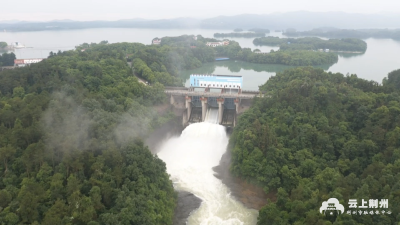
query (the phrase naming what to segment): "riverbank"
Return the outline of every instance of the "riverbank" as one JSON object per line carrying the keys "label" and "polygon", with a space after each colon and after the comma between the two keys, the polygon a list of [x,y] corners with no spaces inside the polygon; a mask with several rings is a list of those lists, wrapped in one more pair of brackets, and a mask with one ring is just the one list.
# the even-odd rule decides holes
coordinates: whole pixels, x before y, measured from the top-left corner
{"label": "riverbank", "polygon": [[[182,115],[177,112],[176,117],[160,127],[156,129],[145,139],[145,143],[153,154],[157,154],[160,148],[166,141],[172,137],[178,136],[182,133],[183,129],[182,124]],[[191,213],[200,207],[202,200],[197,197],[193,194],[189,192],[183,191],[177,191],[177,204],[175,210],[173,221],[173,225],[186,225],[188,219]],[[161,113],[159,110],[163,111],[168,110],[165,103],[154,108]]]}
{"label": "riverbank", "polygon": [[[232,196],[246,207],[252,209],[258,210],[266,204],[268,198],[273,199],[274,196],[267,196],[261,188],[251,184],[239,178],[232,176],[229,170],[231,159],[230,151],[226,151],[221,158],[218,166],[213,168],[214,172],[216,172],[215,177],[221,180],[227,187],[230,191],[231,196]],[[181,124],[181,114],[177,111],[177,116],[173,119],[155,130],[145,139],[145,143],[149,148],[153,154],[157,154],[161,146],[172,137],[176,137],[180,135],[184,129]],[[185,225],[190,215],[200,207],[202,200],[191,193],[183,191],[177,191],[177,205],[175,209],[174,220],[174,225]],[[159,106],[161,108],[165,108],[160,106]]]}
{"label": "riverbank", "polygon": [[222,157],[218,166],[213,168],[214,172],[216,172],[215,176],[223,182],[230,190],[233,197],[239,201],[244,205],[249,208],[259,210],[265,205],[267,204],[267,200],[276,201],[276,197],[274,193],[266,194],[262,188],[246,181],[238,177],[236,177],[230,172],[231,160],[231,152],[228,148]]}
{"label": "riverbank", "polygon": [[173,221],[173,225],[186,225],[189,217],[192,212],[200,207],[202,201],[192,193],[184,191],[178,191],[177,205],[176,205],[174,217]]}

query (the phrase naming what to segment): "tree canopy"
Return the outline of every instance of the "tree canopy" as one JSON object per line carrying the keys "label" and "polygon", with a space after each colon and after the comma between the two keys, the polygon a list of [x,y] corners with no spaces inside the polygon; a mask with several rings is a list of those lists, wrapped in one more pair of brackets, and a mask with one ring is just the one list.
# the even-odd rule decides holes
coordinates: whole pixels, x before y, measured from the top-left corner
{"label": "tree canopy", "polygon": [[304,50],[288,51],[279,51],[271,52],[267,54],[258,54],[257,52],[253,52],[248,48],[241,48],[237,42],[231,41],[228,46],[219,46],[215,48],[218,55],[226,56],[230,58],[244,61],[248,62],[266,64],[280,64],[294,66],[307,66],[316,65],[333,64],[337,62],[338,58],[337,54],[331,53],[317,52]]}
{"label": "tree canopy", "polygon": [[4,53],[1,55],[0,56],[0,67],[3,66],[12,66],[14,65],[14,61],[16,58],[15,54],[12,52],[10,53]]}
{"label": "tree canopy", "polygon": [[9,45],[5,42],[0,42],[0,49],[3,49],[7,47]]}
{"label": "tree canopy", "polygon": [[256,46],[257,45],[280,46],[280,50],[311,50],[326,49],[338,51],[354,51],[365,52],[367,48],[367,43],[364,41],[359,39],[353,38],[333,39],[325,40],[318,38],[314,37],[292,38],[285,38],[273,37],[269,36],[269,37],[256,38],[253,42]]}
{"label": "tree canopy", "polygon": [[169,84],[175,82],[175,78],[168,71],[163,62],[157,61],[159,67],[150,65],[150,72],[154,74],[154,83],[150,86],[139,83],[127,63],[126,57],[131,53],[134,60],[142,60],[145,64],[153,61],[151,52],[154,47],[128,43],[110,44],[103,42],[99,44],[84,44],[71,51],[51,53],[49,58],[39,63],[22,68],[0,72],[0,224],[79,224],[102,224],[106,225],[125,224],[171,224],[176,201],[175,193],[164,163],[150,152],[141,139],[152,129],[172,118],[170,113],[159,115],[152,109],[152,105],[166,101],[162,83]]}
{"label": "tree canopy", "polygon": [[[276,195],[277,200],[268,204],[261,209],[258,219],[260,225],[269,224],[273,225],[284,224],[362,224],[366,225],[381,224],[395,224],[399,219],[400,206],[398,203],[400,199],[400,106],[399,89],[395,88],[400,76],[400,69],[389,74],[389,78],[382,86],[375,82],[361,79],[354,75],[345,76],[341,74],[326,73],[321,69],[303,67],[284,71],[271,78],[259,88],[269,97],[255,99],[250,109],[241,115],[230,139],[233,163],[231,168],[233,173],[262,186],[267,193]],[[319,206],[329,198],[337,198],[347,209],[349,199],[389,199],[389,209],[393,214],[353,216],[342,214],[331,220],[319,213]]]}
{"label": "tree canopy", "polygon": [[[215,57],[223,56],[238,60],[255,63],[266,64],[278,64],[294,66],[327,65],[331,65],[337,62],[338,58],[337,54],[332,53],[316,52],[307,50],[285,51],[278,51],[267,54],[260,54],[254,53],[248,48],[242,48],[239,43],[231,40],[229,41],[229,45],[219,46],[214,48],[205,45],[208,42],[217,42],[217,39],[205,38],[199,35],[198,35],[196,41],[194,36],[184,35],[177,37],[164,37],[161,42],[161,46],[152,46],[155,52],[158,51],[164,51],[169,52],[167,58],[171,64],[166,67],[171,74],[174,74],[181,69],[191,69],[199,67],[205,62],[211,62],[215,60]],[[150,61],[146,63],[150,66]],[[177,68],[173,70],[167,68]]]}
{"label": "tree canopy", "polygon": [[284,35],[289,36],[297,36],[301,37],[308,36],[312,36],[332,38],[359,38],[363,39],[370,38],[390,38],[396,40],[400,40],[400,29],[356,29],[358,30],[352,29],[329,29],[317,28],[307,31],[289,32],[285,32]]}

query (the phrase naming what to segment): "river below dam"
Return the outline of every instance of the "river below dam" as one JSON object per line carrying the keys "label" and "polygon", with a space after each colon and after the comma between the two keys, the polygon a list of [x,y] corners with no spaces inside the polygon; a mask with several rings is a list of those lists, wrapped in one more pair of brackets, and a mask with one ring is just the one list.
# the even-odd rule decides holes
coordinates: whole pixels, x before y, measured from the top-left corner
{"label": "river below dam", "polygon": [[[249,225],[256,224],[258,213],[256,210],[246,208],[238,201],[232,197],[228,188],[217,178],[214,175],[213,167],[218,166],[222,156],[226,151],[229,139],[224,126],[209,122],[198,123],[192,124],[185,128],[180,136],[176,137],[172,137],[165,141],[159,148],[157,156],[166,163],[167,171],[171,176],[175,189],[179,191],[186,191],[192,193],[203,201],[197,210],[192,212],[188,220],[188,225]],[[210,112],[209,120],[213,122],[216,116],[214,112]]]}

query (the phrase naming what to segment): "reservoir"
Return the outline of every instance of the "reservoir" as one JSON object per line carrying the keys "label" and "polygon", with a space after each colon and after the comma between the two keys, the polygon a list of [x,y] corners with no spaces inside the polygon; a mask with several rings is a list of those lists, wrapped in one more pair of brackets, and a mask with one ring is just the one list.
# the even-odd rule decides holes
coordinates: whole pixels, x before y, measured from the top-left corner
{"label": "reservoir", "polygon": [[[219,32],[233,32],[229,30],[193,29],[150,29],[128,28],[101,28],[97,29],[66,30],[60,31],[13,32],[0,32],[0,41],[4,41],[8,43],[19,42],[30,48],[14,50],[18,58],[46,58],[50,52],[70,50],[83,43],[98,43],[106,39],[109,43],[124,42],[137,42],[145,44],[150,44],[152,39],[156,37],[177,36],[185,34],[192,35],[201,35],[204,37],[213,37],[213,34]],[[371,39],[365,39],[368,45],[367,51],[363,54],[347,54],[339,53],[339,59],[337,63],[333,65],[322,66],[326,71],[337,72],[345,74],[356,74],[361,78],[369,80],[373,80],[381,83],[383,78],[390,72],[400,68],[400,42],[390,39]],[[243,62],[235,64],[233,63],[223,64],[205,65],[197,70],[217,74],[238,74],[242,75],[249,74],[249,77],[244,77],[249,88],[253,89],[262,84],[272,75],[289,67],[277,65],[263,65]],[[239,42],[240,46],[255,49],[259,49],[264,52],[278,49],[278,47],[270,46],[255,46],[252,42],[254,38],[228,38]],[[285,37],[279,32],[272,32],[266,36]],[[182,74],[188,73],[182,70]],[[257,76],[259,77],[255,82]]]}

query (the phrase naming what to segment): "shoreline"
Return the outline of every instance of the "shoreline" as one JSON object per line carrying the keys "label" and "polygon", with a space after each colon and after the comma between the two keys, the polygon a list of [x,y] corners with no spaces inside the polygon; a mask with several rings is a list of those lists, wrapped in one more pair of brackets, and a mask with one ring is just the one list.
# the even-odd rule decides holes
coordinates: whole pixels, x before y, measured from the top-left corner
{"label": "shoreline", "polygon": [[[161,145],[166,141],[172,137],[180,135],[184,129],[181,124],[182,120],[181,115],[177,116],[182,113],[177,111],[175,113],[176,117],[160,127],[156,128],[145,140],[145,145],[147,145],[152,153],[153,154],[157,154]],[[193,212],[199,208],[202,202],[203,201],[192,193],[175,189],[177,196],[176,206],[174,211],[173,222],[174,225],[186,225],[188,219],[192,212]],[[160,110],[159,113],[165,111],[169,107],[169,103],[158,106],[154,108]]]}
{"label": "shoreline", "polygon": [[193,212],[199,208],[202,202],[202,200],[194,195],[194,194],[189,192],[183,191],[177,191],[176,189],[177,195],[177,202],[176,207],[174,212],[173,225],[186,225],[188,220],[188,219]]}
{"label": "shoreline", "polygon": [[215,172],[214,176],[222,181],[222,183],[226,185],[231,192],[232,196],[246,207],[251,209],[260,210],[263,206],[267,204],[268,200],[269,199],[275,202],[276,198],[275,194],[271,193],[267,195],[262,188],[256,185],[250,183],[246,181],[239,177],[234,176],[230,171],[231,161],[231,152],[228,146],[226,151],[221,158],[219,165],[213,168],[214,173]]}

